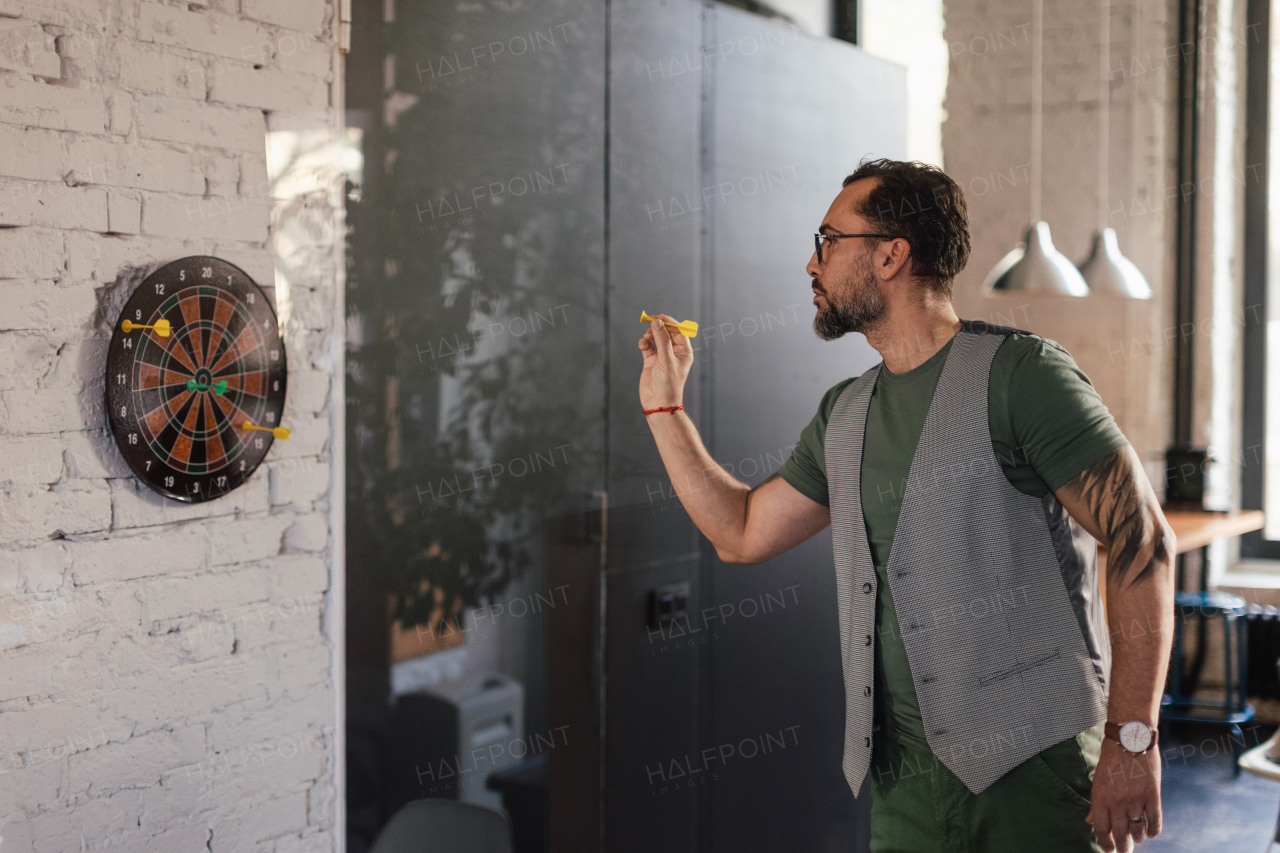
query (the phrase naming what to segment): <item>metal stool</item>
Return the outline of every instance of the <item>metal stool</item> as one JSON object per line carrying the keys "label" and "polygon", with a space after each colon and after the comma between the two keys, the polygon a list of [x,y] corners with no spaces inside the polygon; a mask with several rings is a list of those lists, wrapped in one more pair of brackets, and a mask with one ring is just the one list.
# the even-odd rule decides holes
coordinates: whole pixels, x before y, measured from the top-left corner
{"label": "metal stool", "polygon": [[[1247,659],[1245,601],[1237,596],[1220,592],[1198,591],[1175,593],[1175,631],[1169,680],[1169,692],[1162,699],[1161,720],[1175,720],[1229,725],[1232,740],[1234,776],[1240,773],[1239,757],[1244,752],[1244,739],[1241,725],[1254,719],[1255,709],[1247,701]],[[1191,675],[1184,680],[1185,658],[1184,636],[1186,616],[1199,615],[1202,626],[1205,620],[1216,617],[1222,618],[1224,647],[1224,697],[1223,701],[1194,698],[1208,633],[1201,628]]]}

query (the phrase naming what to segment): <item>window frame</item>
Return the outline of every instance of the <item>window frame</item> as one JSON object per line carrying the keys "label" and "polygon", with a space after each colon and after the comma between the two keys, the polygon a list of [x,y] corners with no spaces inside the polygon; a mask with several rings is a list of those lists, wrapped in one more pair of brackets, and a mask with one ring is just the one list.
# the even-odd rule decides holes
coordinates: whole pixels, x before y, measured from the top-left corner
{"label": "window frame", "polygon": [[[1260,38],[1246,41],[1245,139],[1244,150],[1246,164],[1259,164],[1255,180],[1245,180],[1243,222],[1243,309],[1240,476],[1242,509],[1263,509],[1265,500],[1267,377],[1267,349],[1268,285],[1270,277],[1280,278],[1280,269],[1272,270],[1273,265],[1280,265],[1280,213],[1271,221],[1270,165],[1268,154],[1271,125],[1271,0],[1248,0],[1246,20],[1259,22]],[[1241,536],[1241,559],[1280,560],[1280,540],[1268,540],[1262,530]],[[1274,242],[1276,251],[1267,244]],[[1280,204],[1280,191],[1275,201]]]}

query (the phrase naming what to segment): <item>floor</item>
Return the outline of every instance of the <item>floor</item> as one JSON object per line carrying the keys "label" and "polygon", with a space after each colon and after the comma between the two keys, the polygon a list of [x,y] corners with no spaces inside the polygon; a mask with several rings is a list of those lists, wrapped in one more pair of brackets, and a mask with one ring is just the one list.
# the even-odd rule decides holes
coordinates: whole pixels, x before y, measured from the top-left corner
{"label": "floor", "polygon": [[[1136,848],[1142,852],[1175,851],[1195,853],[1265,853],[1276,828],[1277,813],[1280,809],[1280,784],[1244,773],[1232,777],[1233,760],[1224,727],[1183,724],[1162,735],[1164,832]],[[1246,745],[1253,746],[1269,737],[1275,727],[1264,727],[1246,731]]]}

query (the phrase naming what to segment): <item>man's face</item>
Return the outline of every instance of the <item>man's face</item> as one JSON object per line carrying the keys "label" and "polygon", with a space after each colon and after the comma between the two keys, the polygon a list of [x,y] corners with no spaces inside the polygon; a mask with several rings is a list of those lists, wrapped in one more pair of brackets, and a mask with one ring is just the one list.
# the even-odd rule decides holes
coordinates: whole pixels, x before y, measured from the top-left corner
{"label": "man's face", "polygon": [[[812,280],[816,313],[814,320],[814,331],[824,340],[834,340],[849,332],[865,332],[876,328],[882,321],[886,308],[873,267],[874,240],[857,237],[840,239],[824,245],[820,265],[815,252],[807,268]],[[876,233],[881,230],[855,212],[873,185],[873,180],[860,180],[844,188],[834,201],[820,229],[821,233]]]}

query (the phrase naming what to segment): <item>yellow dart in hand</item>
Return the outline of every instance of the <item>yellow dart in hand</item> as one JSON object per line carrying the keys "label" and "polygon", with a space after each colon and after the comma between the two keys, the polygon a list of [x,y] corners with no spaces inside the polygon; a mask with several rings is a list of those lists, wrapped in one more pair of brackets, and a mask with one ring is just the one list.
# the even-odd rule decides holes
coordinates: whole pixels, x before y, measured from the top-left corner
{"label": "yellow dart in hand", "polygon": [[280,427],[272,428],[257,426],[246,420],[241,426],[242,430],[247,431],[259,430],[271,432],[275,438],[284,440],[289,438],[291,431],[288,429]]}
{"label": "yellow dart in hand", "polygon": [[171,327],[170,322],[166,319],[161,319],[152,325],[148,325],[136,324],[126,319],[122,323],[122,330],[127,333],[137,329],[153,329],[160,337],[168,337],[171,332]]}
{"label": "yellow dart in hand", "polygon": [[[698,322],[689,320],[678,323],[672,323],[663,321],[665,325],[675,328],[684,336],[690,338],[696,337],[698,330]],[[641,322],[651,322],[656,318],[649,315],[642,310]]]}

